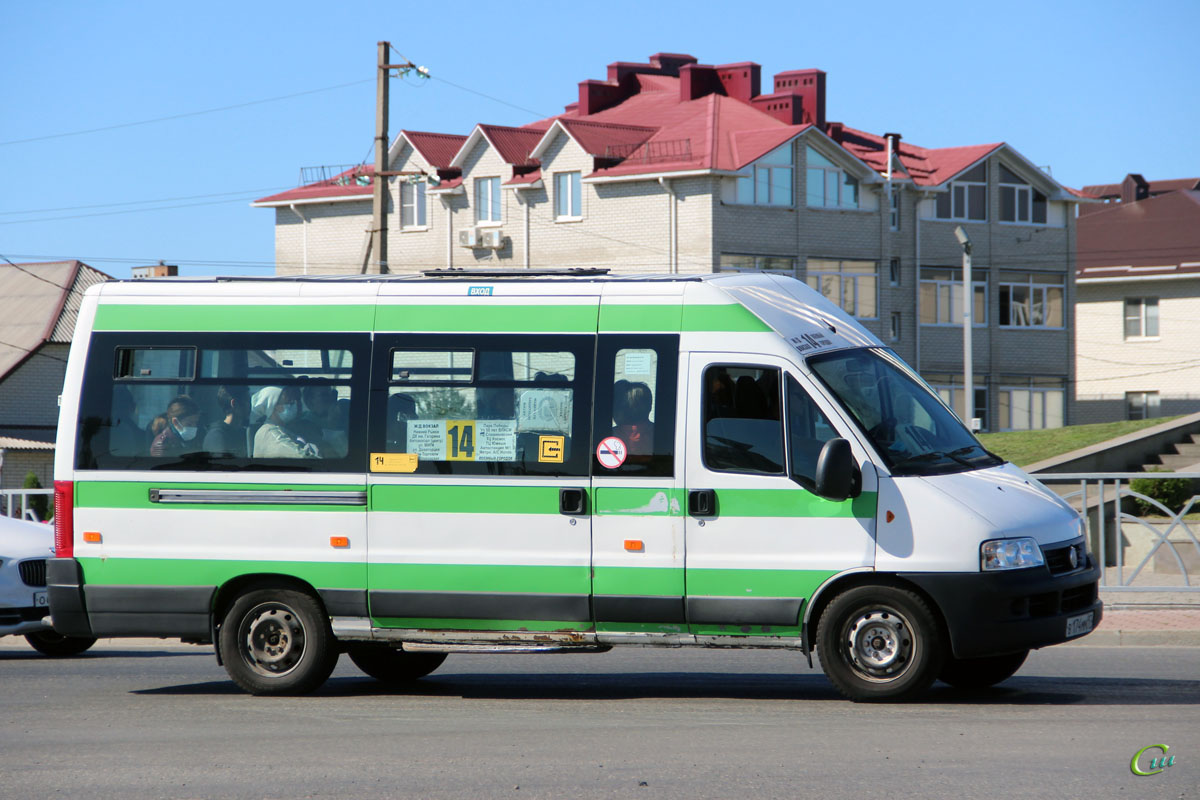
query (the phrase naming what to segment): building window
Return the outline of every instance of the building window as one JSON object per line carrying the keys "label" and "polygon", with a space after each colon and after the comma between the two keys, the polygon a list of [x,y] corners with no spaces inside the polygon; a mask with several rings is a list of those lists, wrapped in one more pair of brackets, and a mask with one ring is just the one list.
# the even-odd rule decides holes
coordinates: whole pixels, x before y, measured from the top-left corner
{"label": "building window", "polygon": [[893,186],[890,192],[890,206],[889,227],[891,231],[900,231],[900,216],[901,194],[897,187]]}
{"label": "building window", "polygon": [[999,297],[1000,326],[1015,327],[1029,327],[1062,328],[1064,324],[1064,278],[1060,275],[1001,271],[999,275],[998,291]]}
{"label": "building window", "polygon": [[498,177],[475,179],[475,188],[476,222],[501,222],[501,204],[500,181]]}
{"label": "building window", "polygon": [[1029,184],[1003,165],[1000,165],[1000,221],[1007,222],[1047,224],[1047,199],[1045,195],[1034,189]]}
{"label": "building window", "polygon": [[890,337],[891,341],[899,341],[901,338],[902,322],[902,316],[900,312],[892,312],[890,319]]}
{"label": "building window", "polygon": [[[963,374],[935,373],[926,373],[923,377],[940,397],[958,416],[961,412],[963,401]],[[988,396],[986,383],[974,382],[973,415],[981,421],[981,430],[987,430],[989,417],[987,404]],[[977,381],[981,376],[975,375],[973,381]]]}
{"label": "building window", "polygon": [[822,259],[807,259],[806,283],[854,317],[872,319],[877,318],[877,265],[872,261],[845,261]]}
{"label": "building window", "polygon": [[400,184],[400,223],[402,229],[415,228],[422,228],[427,227],[426,185],[423,181],[411,183],[406,181]]}
{"label": "building window", "polygon": [[557,219],[578,219],[582,217],[581,202],[581,172],[576,172],[555,173],[555,211]]}
{"label": "building window", "polygon": [[1155,297],[1142,297],[1140,298],[1126,298],[1124,304],[1124,335],[1126,339],[1146,338],[1159,336],[1159,299]]}
{"label": "building window", "polygon": [[961,174],[950,182],[948,191],[937,195],[935,216],[939,219],[973,221],[987,221],[987,182],[986,163],[982,163]]}
{"label": "building window", "polygon": [[810,146],[807,150],[806,196],[808,205],[818,207],[859,208],[859,182]]}
{"label": "building window", "polygon": [[889,264],[889,282],[891,286],[899,286],[901,281],[900,262],[900,258],[891,258]]}
{"label": "building window", "polygon": [[1158,392],[1128,392],[1125,394],[1127,411],[1127,419],[1134,420],[1153,418],[1160,415],[1160,398]]}
{"label": "building window", "polygon": [[736,179],[735,203],[747,205],[760,205],[791,206],[793,202],[793,165],[792,144],[788,143],[765,155],[743,170],[746,174]]}
{"label": "building window", "polygon": [[795,259],[789,257],[735,254],[721,253],[719,272],[738,272],[763,271],[782,272],[794,277],[796,264]]}
{"label": "building window", "polygon": [[[963,318],[962,295],[962,270],[957,268],[921,267],[919,300],[920,306],[920,324],[925,325],[961,325]],[[987,276],[976,271],[972,276],[974,299],[973,326],[985,326],[987,322]]]}
{"label": "building window", "polygon": [[999,406],[999,423],[1002,430],[1026,430],[1056,428],[1064,426],[1064,405],[1065,399],[1064,380],[1057,378],[1033,378],[1002,376],[998,394]]}

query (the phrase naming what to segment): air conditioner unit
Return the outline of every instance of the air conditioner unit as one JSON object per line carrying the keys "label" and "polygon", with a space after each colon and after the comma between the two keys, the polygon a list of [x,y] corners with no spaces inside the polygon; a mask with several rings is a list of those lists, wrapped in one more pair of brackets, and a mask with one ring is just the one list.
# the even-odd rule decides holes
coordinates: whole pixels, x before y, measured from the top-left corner
{"label": "air conditioner unit", "polygon": [[481,240],[480,245],[485,248],[494,249],[501,249],[504,245],[504,237],[502,231],[498,230],[487,230],[481,232]]}
{"label": "air conditioner unit", "polygon": [[475,228],[460,230],[458,234],[458,239],[460,246],[469,247],[480,247],[478,234]]}

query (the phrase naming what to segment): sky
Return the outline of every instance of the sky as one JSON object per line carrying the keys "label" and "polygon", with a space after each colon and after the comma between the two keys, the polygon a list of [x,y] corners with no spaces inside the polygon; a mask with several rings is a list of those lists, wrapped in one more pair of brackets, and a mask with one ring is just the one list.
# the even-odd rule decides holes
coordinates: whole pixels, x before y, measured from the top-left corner
{"label": "sky", "polygon": [[1200,0],[969,3],[965,2],[610,2],[314,2],[39,2],[0,0],[0,256],[21,263],[77,258],[117,278],[129,278],[131,267],[166,261],[185,275],[272,275],[274,210],[250,208],[250,201],[298,185],[302,167],[373,163],[376,43],[387,39],[402,56],[428,68],[431,78],[392,80],[389,136],[402,128],[467,134],[477,122],[516,126],[557,113],[577,98],[578,81],[603,78],[610,61],[644,61],[655,52],[688,53],[707,64],[753,61],[761,64],[764,90],[775,72],[812,67],[827,71],[827,117],[873,133],[899,131],[907,141],[930,148],[1005,141],[1068,187],[1118,182],[1131,171],[1152,179],[1200,177],[1200,64],[1193,55]]}

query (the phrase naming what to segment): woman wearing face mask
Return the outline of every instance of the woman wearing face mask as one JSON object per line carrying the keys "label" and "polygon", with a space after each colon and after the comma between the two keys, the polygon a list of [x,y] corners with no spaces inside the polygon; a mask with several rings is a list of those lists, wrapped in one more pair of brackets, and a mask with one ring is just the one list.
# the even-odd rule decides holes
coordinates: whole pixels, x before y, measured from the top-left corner
{"label": "woman wearing face mask", "polygon": [[295,387],[284,388],[269,386],[259,390],[252,399],[252,410],[263,422],[254,435],[253,458],[320,458],[318,446],[295,434],[291,427],[299,415],[300,391]]}
{"label": "woman wearing face mask", "polygon": [[199,444],[196,440],[200,415],[198,406],[188,395],[179,395],[170,402],[165,413],[166,424],[162,431],[155,436],[150,448],[150,456],[161,457],[197,451]]}

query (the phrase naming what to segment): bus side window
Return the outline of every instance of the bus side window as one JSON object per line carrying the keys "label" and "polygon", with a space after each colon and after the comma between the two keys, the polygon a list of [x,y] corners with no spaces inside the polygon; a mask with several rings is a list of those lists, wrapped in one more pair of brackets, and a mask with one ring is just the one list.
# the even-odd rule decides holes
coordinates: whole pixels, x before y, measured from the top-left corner
{"label": "bus side window", "polygon": [[783,428],[779,408],[779,370],[775,368],[729,364],[708,366],[703,379],[704,463],[710,470],[764,474],[783,474]]}
{"label": "bus side window", "polygon": [[[674,449],[678,352],[678,335],[601,334],[598,352],[596,405],[594,410],[593,445],[593,474],[654,477],[674,475]],[[626,445],[626,459],[619,466],[609,467],[600,463],[594,454],[601,442],[608,437],[616,437]]]}
{"label": "bus side window", "polygon": [[790,473],[793,480],[810,490],[814,488],[817,459],[825,443],[838,435],[825,415],[793,376],[788,375],[786,379],[789,441],[790,447]]}

